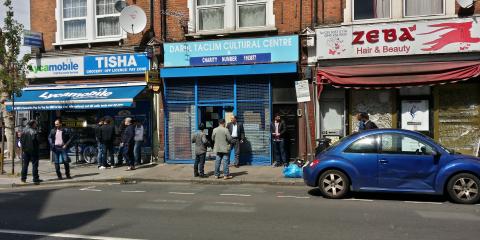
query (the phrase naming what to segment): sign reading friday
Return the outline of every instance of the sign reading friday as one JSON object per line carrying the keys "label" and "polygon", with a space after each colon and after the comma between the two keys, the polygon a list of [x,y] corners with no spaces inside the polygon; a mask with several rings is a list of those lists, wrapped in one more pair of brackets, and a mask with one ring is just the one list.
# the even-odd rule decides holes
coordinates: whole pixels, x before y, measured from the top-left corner
{"label": "sign reading friday", "polygon": [[259,63],[288,62],[297,62],[299,57],[299,43],[298,36],[284,36],[261,38],[253,38],[213,41],[184,42],[180,43],[168,43],[164,44],[164,52],[165,56],[164,67],[170,67],[201,66],[212,65],[250,64]]}
{"label": "sign reading friday", "polygon": [[33,59],[28,62],[27,69],[27,78],[39,78],[62,77],[70,77],[92,75],[109,75],[132,74],[142,74],[149,69],[149,61],[145,53],[137,53],[135,54],[97,55],[78,57],[45,58]]}

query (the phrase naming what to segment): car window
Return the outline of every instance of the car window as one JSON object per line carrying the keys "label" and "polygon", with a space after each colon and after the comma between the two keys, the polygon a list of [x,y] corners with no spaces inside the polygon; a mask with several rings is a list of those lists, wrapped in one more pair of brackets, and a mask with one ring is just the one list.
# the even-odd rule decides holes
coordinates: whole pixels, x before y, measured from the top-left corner
{"label": "car window", "polygon": [[376,135],[372,135],[370,136],[364,137],[352,143],[345,151],[345,152],[352,153],[377,153]]}
{"label": "car window", "polygon": [[400,154],[421,155],[432,155],[434,151],[432,147],[424,142],[410,137],[399,134],[381,134],[381,140],[380,149],[382,153],[389,154]]}

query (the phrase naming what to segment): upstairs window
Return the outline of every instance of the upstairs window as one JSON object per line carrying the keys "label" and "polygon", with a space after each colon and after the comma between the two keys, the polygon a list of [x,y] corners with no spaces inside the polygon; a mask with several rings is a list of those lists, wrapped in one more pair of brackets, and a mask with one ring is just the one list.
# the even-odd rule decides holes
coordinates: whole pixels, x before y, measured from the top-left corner
{"label": "upstairs window", "polygon": [[87,0],[63,0],[63,26],[64,36],[63,34],[64,39],[86,39],[87,5]]}
{"label": "upstairs window", "polygon": [[250,27],[257,27],[266,25],[266,17],[267,1],[261,0],[237,0],[237,16],[238,14],[237,24],[239,28]]}
{"label": "upstairs window", "polygon": [[119,19],[120,13],[116,11],[115,6],[115,2],[118,0],[96,0],[96,12],[97,34],[98,37],[113,36],[117,36],[121,34],[120,26],[119,23]]}
{"label": "upstairs window", "polygon": [[405,11],[404,15],[407,17],[422,16],[435,15],[439,15],[444,14],[444,1],[446,0],[404,0],[404,7]]}
{"label": "upstairs window", "polygon": [[224,20],[225,4],[225,0],[197,0],[197,3],[198,29],[202,31],[207,30],[217,30],[224,29]]}
{"label": "upstairs window", "polygon": [[[386,18],[390,18],[391,4],[391,0],[353,0],[353,20],[379,19]],[[417,0],[412,0],[415,1]]]}

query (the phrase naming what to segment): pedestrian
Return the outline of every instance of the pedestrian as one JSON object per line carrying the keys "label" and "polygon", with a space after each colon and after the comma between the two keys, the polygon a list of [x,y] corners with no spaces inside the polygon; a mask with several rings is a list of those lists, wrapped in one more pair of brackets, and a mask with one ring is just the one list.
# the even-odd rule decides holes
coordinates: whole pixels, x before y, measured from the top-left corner
{"label": "pedestrian", "polygon": [[357,125],[358,129],[358,132],[364,131],[365,129],[365,123],[363,119],[363,114],[365,113],[360,112],[356,114],[356,116],[358,127]]}
{"label": "pedestrian", "polygon": [[208,176],[204,174],[204,164],[205,164],[207,148],[209,144],[205,131],[205,125],[201,122],[199,126],[199,131],[192,136],[192,143],[195,143],[195,154],[194,173],[194,177],[206,178]]}
{"label": "pedestrian", "polygon": [[[100,133],[101,131],[101,136],[100,140],[103,147],[102,159],[104,166],[105,167],[109,167],[113,168],[115,164],[113,143],[115,136],[115,130],[113,126],[111,124],[111,120],[109,119],[105,119],[103,125],[101,126]],[[107,157],[108,155],[109,162],[107,161]]]}
{"label": "pedestrian", "polygon": [[239,160],[240,158],[241,144],[243,144],[245,136],[244,127],[243,129],[243,124],[237,122],[237,118],[236,116],[232,116],[231,118],[231,122],[227,124],[227,129],[228,129],[230,134],[231,134],[232,139],[231,148],[235,151],[234,166],[239,169],[240,164]]}
{"label": "pedestrian", "polygon": [[145,131],[143,126],[141,122],[137,120],[136,122],[135,120],[135,128],[134,147],[134,155],[135,163],[136,165],[140,165],[142,162],[141,156],[141,152],[144,140],[145,135]]}
{"label": "pedestrian", "polygon": [[369,114],[367,113],[362,113],[362,120],[364,121],[365,125],[365,130],[373,129],[377,129],[378,127],[374,122],[369,119]]}
{"label": "pedestrian", "polygon": [[285,148],[285,140],[286,126],[279,113],[278,112],[275,116],[274,121],[271,125],[271,130],[273,145],[275,160],[274,167],[278,167],[282,165],[287,166],[288,166],[289,163],[287,159]]}
{"label": "pedestrian", "polygon": [[122,135],[121,144],[123,148],[123,157],[128,165],[127,170],[127,171],[131,170],[135,170],[135,162],[133,152],[134,145],[135,129],[132,118],[126,117],[125,122],[126,128]]}
{"label": "pedestrian", "polygon": [[[124,149],[120,139],[119,149],[118,147],[117,161],[116,166],[119,167],[123,165],[123,151]],[[118,135],[120,138],[121,139],[126,128],[125,122],[126,118],[121,122],[119,129],[119,133]]]}
{"label": "pedestrian", "polygon": [[55,168],[58,179],[61,180],[63,179],[60,169],[60,164],[63,164],[65,169],[65,174],[67,179],[71,179],[69,162],[70,161],[67,155],[67,150],[72,140],[72,139],[68,130],[62,127],[62,121],[58,118],[55,122],[55,128],[52,129],[49,135],[48,140],[52,151],[54,164],[55,164]]}
{"label": "pedestrian", "polygon": [[103,154],[104,156],[105,146],[102,144],[101,139],[101,128],[104,122],[104,118],[100,118],[94,130],[95,130],[95,138],[97,146],[97,160],[98,168],[101,169],[105,169],[106,167],[106,165],[104,163],[104,159],[102,159]]}
{"label": "pedestrian", "polygon": [[42,181],[39,177],[38,171],[39,159],[39,144],[37,128],[37,124],[35,120],[30,120],[24,129],[20,139],[23,154],[22,155],[22,163],[21,182],[26,183],[28,168],[30,161],[32,164],[32,175],[34,184],[38,184]]}
{"label": "pedestrian", "polygon": [[220,166],[223,161],[223,168],[224,180],[233,178],[229,173],[229,158],[230,146],[232,138],[227,128],[225,128],[225,120],[220,118],[219,122],[219,126],[214,129],[212,135],[212,139],[214,142],[214,147],[213,151],[216,153],[215,168],[215,176],[218,180],[220,177]]}

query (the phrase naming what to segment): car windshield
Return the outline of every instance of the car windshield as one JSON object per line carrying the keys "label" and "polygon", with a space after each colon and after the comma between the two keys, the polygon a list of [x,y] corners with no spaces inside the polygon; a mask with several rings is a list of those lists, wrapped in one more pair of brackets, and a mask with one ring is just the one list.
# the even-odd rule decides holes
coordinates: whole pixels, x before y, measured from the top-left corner
{"label": "car windshield", "polygon": [[438,146],[442,148],[445,151],[450,154],[450,153],[454,152],[454,151],[445,147],[441,144],[433,139],[427,135],[424,135],[425,138],[427,138],[433,142]]}

